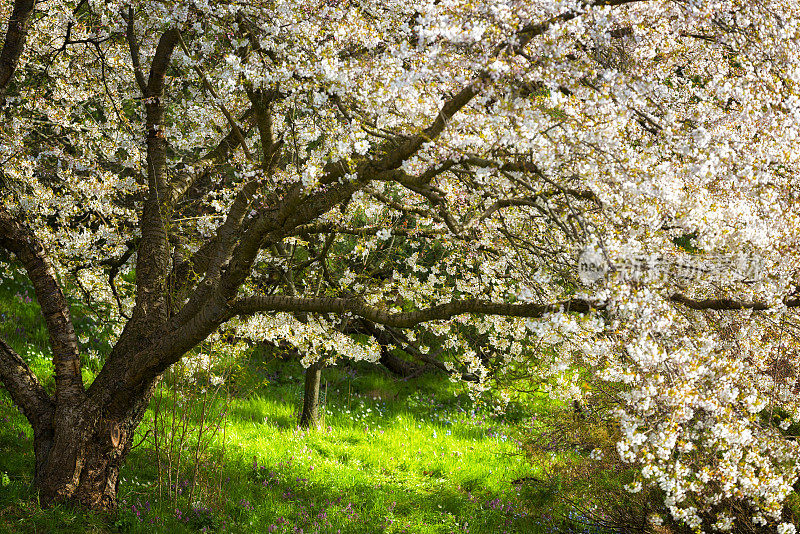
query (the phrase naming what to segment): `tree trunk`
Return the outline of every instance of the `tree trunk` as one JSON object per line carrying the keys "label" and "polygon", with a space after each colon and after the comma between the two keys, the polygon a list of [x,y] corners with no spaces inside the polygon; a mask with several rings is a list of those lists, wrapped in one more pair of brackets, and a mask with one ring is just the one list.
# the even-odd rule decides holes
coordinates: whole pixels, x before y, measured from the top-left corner
{"label": "tree trunk", "polygon": [[96,511],[110,511],[116,507],[120,470],[132,446],[136,428],[140,423],[153,391],[152,386],[138,397],[121,417],[112,416],[108,410],[103,410],[90,400],[77,408],[70,410],[57,409],[48,425],[42,426],[34,432],[35,462],[34,486],[38,489],[41,502],[45,505],[58,502],[67,502],[81,505]]}
{"label": "tree trunk", "polygon": [[319,425],[319,391],[321,379],[321,372],[323,365],[319,362],[315,362],[308,367],[305,374],[305,380],[303,406],[303,410],[299,421],[299,425],[304,428],[315,427]]}

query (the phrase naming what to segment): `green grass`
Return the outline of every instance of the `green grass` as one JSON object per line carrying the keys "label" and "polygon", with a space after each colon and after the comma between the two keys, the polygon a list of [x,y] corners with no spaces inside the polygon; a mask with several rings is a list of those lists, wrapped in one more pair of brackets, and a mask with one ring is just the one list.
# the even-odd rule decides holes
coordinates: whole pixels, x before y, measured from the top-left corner
{"label": "green grass", "polygon": [[[515,436],[525,436],[520,414],[507,418],[492,414],[484,405],[468,396],[464,387],[436,374],[424,375],[409,381],[398,380],[371,363],[345,364],[324,370],[322,386],[323,421],[318,429],[303,432],[296,424],[302,400],[303,368],[295,361],[280,360],[264,350],[254,350],[236,360],[224,353],[214,355],[221,365],[235,367],[226,385],[231,395],[215,396],[196,387],[183,387],[177,405],[172,402],[174,380],[165,379],[159,406],[154,399],[141,427],[121,478],[118,510],[111,515],[99,515],[64,506],[41,509],[31,488],[33,444],[30,426],[11,404],[7,391],[0,389],[0,532],[218,532],[421,533],[452,533],[550,532],[567,508],[553,488],[528,484],[515,486],[512,481],[525,477],[544,478],[543,471],[524,454]],[[52,387],[50,359],[46,333],[30,288],[19,278],[3,279],[0,295],[0,335],[25,358],[47,387]],[[156,453],[150,429],[156,405],[169,426],[174,408],[177,426],[186,419],[189,429],[197,427],[203,398],[214,422],[225,421],[205,452],[195,478],[192,469],[196,439],[190,431],[181,451],[183,467],[177,474],[177,489],[163,478],[170,456]],[[75,304],[73,311],[84,349],[103,356],[109,347],[103,326],[93,322],[92,315]],[[87,362],[86,383],[92,380],[98,364]],[[533,409],[548,410],[541,402]],[[159,485],[159,460],[163,479]]]}
{"label": "green grass", "polygon": [[[178,501],[179,515],[170,499],[158,497],[153,451],[148,442],[131,453],[122,477],[119,514],[104,521],[62,507],[43,511],[28,503],[33,444],[24,420],[11,406],[5,393],[0,394],[0,471],[10,478],[0,498],[0,525],[27,531],[57,527],[67,533],[73,524],[79,532],[94,527],[134,532],[157,531],[191,532],[206,527],[233,532],[270,531],[291,532],[300,527],[305,532],[537,532],[537,520],[521,501],[520,494],[510,481],[536,473],[509,435],[515,429],[477,409],[465,394],[458,394],[451,382],[430,376],[412,383],[394,381],[375,369],[362,364],[353,378],[338,368],[325,370],[328,388],[322,427],[306,432],[296,427],[302,369],[294,362],[276,362],[269,367],[282,373],[282,377],[230,402],[225,437],[225,461],[219,476],[223,486],[222,501],[213,504]],[[211,508],[211,512],[197,514],[192,508]]]}
{"label": "green grass", "polygon": [[[515,511],[501,512],[486,503],[499,498],[505,503],[518,502],[520,496],[510,481],[531,474],[531,468],[515,442],[507,436],[513,429],[480,413],[472,414],[473,406],[467,395],[457,393],[449,381],[430,377],[410,383],[397,381],[366,365],[348,369],[354,376],[338,369],[327,369],[323,375],[324,420],[319,429],[304,431],[296,427],[302,369],[294,362],[273,362],[268,368],[274,378],[272,382],[231,403],[226,431],[228,472],[224,473],[226,490],[225,530],[277,527],[277,532],[291,532],[297,526],[308,532],[470,532],[535,531],[535,522],[516,505]],[[148,463],[150,454],[139,454],[128,463],[131,471]]]}

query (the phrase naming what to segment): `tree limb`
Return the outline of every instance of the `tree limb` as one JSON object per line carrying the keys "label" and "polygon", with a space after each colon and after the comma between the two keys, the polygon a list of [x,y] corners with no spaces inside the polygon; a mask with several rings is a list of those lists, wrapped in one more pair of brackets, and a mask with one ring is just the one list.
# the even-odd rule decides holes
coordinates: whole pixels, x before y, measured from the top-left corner
{"label": "tree limb", "polygon": [[35,0],[15,0],[11,16],[10,16],[2,50],[0,54],[0,107],[4,106],[6,92],[18,65],[20,57],[23,51],[27,34],[27,26],[35,4]]}
{"label": "tree limb", "polygon": [[0,339],[0,380],[9,392],[14,403],[26,417],[35,429],[39,428],[42,424],[48,424],[54,408],[53,401],[27,364],[10,346]]}
{"label": "tree limb", "polygon": [[166,71],[180,36],[177,29],[168,29],[160,36],[151,65],[147,86],[144,92],[146,113],[148,190],[140,220],[141,236],[136,263],[136,300],[133,316],[134,321],[147,321],[152,328],[166,320],[165,294],[169,257],[168,243],[166,227],[170,214],[162,211],[168,192],[166,182],[167,158],[166,154],[167,144],[164,131],[164,109],[163,96]]}
{"label": "tree limb", "polygon": [[249,315],[259,312],[294,312],[352,314],[376,323],[397,328],[409,328],[424,322],[449,319],[455,316],[469,313],[474,314],[499,315],[519,317],[539,318],[558,311],[588,313],[601,306],[584,299],[575,299],[549,304],[519,304],[497,303],[479,299],[457,300],[416,311],[394,313],[366,304],[357,298],[308,298],[279,295],[255,296],[234,299],[229,304],[231,315]]}
{"label": "tree limb", "polygon": [[68,305],[57,279],[56,274],[47,259],[44,249],[32,231],[23,223],[0,205],[0,246],[14,253],[22,263],[32,283],[49,333],[55,371],[56,391],[56,400],[74,405],[80,403],[85,396],[81,374],[78,344],[71,319]]}

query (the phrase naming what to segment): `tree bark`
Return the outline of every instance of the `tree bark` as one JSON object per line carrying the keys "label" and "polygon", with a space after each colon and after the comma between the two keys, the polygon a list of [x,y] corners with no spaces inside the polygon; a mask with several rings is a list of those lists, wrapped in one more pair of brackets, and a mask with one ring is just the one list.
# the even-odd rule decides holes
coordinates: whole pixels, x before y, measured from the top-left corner
{"label": "tree bark", "polygon": [[27,29],[30,17],[33,11],[35,0],[15,0],[13,10],[9,19],[2,50],[0,50],[0,108],[5,105],[6,92],[15,72],[24,48],[27,35]]}
{"label": "tree bark", "polygon": [[75,406],[85,399],[81,375],[78,342],[71,319],[69,306],[59,284],[55,271],[51,265],[45,250],[32,231],[24,222],[22,217],[11,214],[4,206],[0,206],[0,247],[14,253],[24,267],[33,286],[49,334],[52,351],[56,386],[55,401]]}
{"label": "tree bark", "polygon": [[89,400],[78,408],[68,409],[57,408],[48,424],[34,428],[35,466],[34,486],[38,489],[41,502],[46,505],[57,502],[70,502],[79,504],[93,510],[111,511],[116,507],[120,470],[132,446],[136,428],[140,423],[153,391],[152,386],[134,401],[126,413],[119,416]]}
{"label": "tree bark", "polygon": [[119,474],[122,463],[130,448],[131,434],[125,432],[126,423],[106,419],[94,414],[82,411],[78,413],[68,414],[58,425],[52,435],[45,435],[35,440],[36,458],[36,469],[34,482],[43,503],[71,501],[79,503],[93,510],[110,510],[115,508]]}
{"label": "tree bark", "polygon": [[308,367],[305,374],[304,396],[302,413],[298,424],[303,428],[315,427],[319,425],[319,391],[321,379],[321,372],[324,365],[320,362],[315,362]]}

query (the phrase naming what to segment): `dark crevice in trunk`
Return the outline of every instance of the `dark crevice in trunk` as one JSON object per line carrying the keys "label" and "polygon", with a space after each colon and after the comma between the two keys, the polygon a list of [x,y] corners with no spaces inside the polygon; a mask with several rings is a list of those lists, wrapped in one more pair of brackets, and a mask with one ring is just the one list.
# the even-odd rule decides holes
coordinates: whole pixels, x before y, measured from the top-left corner
{"label": "dark crevice in trunk", "polygon": [[77,504],[93,510],[113,510],[116,506],[120,470],[131,448],[136,428],[140,423],[155,387],[155,380],[135,400],[124,413],[114,414],[107,405],[103,410],[90,400],[77,408],[66,410],[57,410],[49,425],[40,425],[34,436],[35,456],[36,454],[34,485],[38,490],[41,502],[45,505],[61,502]]}

